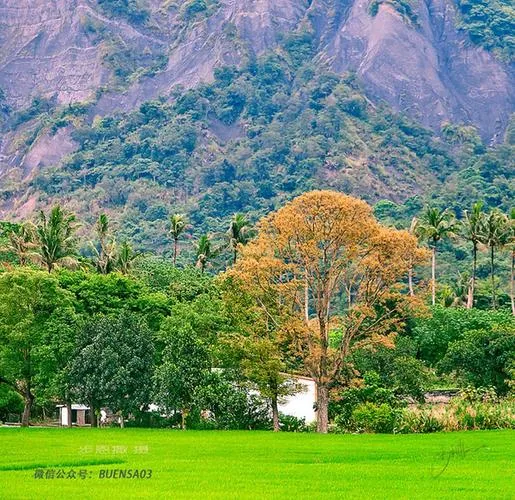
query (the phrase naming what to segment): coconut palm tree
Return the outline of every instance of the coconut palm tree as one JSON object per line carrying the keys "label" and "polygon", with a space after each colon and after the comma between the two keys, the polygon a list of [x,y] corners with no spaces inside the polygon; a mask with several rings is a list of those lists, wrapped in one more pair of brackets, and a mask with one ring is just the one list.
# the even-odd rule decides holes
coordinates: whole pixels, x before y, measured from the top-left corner
{"label": "coconut palm tree", "polygon": [[510,239],[509,244],[511,249],[510,284],[510,291],[511,307],[513,316],[515,316],[515,207],[511,209],[509,222],[510,228]]}
{"label": "coconut palm tree", "polygon": [[[413,266],[410,262],[410,266],[408,272],[408,280],[409,294],[412,298],[415,294],[414,292],[413,279]],[[409,230],[410,234],[415,235],[416,237],[417,231],[418,219],[415,217],[413,217],[410,226]]]}
{"label": "coconut palm tree", "polygon": [[34,225],[29,222],[26,222],[12,228],[8,234],[8,243],[0,249],[0,251],[6,251],[14,254],[17,258],[20,265],[24,266],[30,262],[39,260],[39,255],[36,251],[37,247],[38,247],[36,233]]}
{"label": "coconut palm tree", "polygon": [[510,226],[508,218],[501,211],[494,209],[485,215],[481,227],[480,238],[480,242],[489,248],[490,256],[490,268],[492,295],[492,306],[495,310],[497,306],[497,299],[495,281],[495,250],[501,248],[510,242]]}
{"label": "coconut palm tree", "polygon": [[238,246],[246,244],[249,240],[251,236],[251,228],[250,223],[245,215],[240,213],[237,213],[232,217],[228,231],[229,246],[232,250],[233,254],[233,264],[236,264],[237,256]]}
{"label": "coconut palm tree", "polygon": [[117,250],[116,242],[114,240],[110,235],[110,222],[108,217],[105,213],[101,213],[98,218],[95,227],[96,232],[99,242],[99,248],[93,245],[93,249],[97,255],[96,259],[97,261],[97,267],[100,273],[107,274],[112,271],[115,263]]}
{"label": "coconut palm tree", "polygon": [[477,256],[478,248],[481,238],[481,232],[484,218],[483,207],[483,202],[480,201],[473,204],[471,210],[464,212],[464,218],[460,226],[462,236],[468,241],[472,242],[472,254],[473,258],[472,273],[469,286],[466,307],[469,309],[473,308],[476,277],[477,263]]}
{"label": "coconut palm tree", "polygon": [[207,264],[212,258],[216,256],[217,252],[213,248],[211,239],[209,235],[203,234],[199,239],[196,245],[196,266],[201,269],[201,272],[204,273]]}
{"label": "coconut palm tree", "polygon": [[58,205],[53,207],[48,215],[41,211],[36,224],[36,232],[38,244],[38,250],[41,262],[50,273],[57,266],[72,267],[77,264],[76,253],[76,244],[75,233],[77,226],[75,216]]}
{"label": "coconut palm tree", "polygon": [[134,261],[141,255],[135,252],[130,244],[126,241],[121,243],[118,249],[116,261],[116,269],[123,274],[128,274],[132,268]]}
{"label": "coconut palm tree", "polygon": [[447,209],[443,210],[436,207],[427,207],[420,217],[417,224],[416,229],[417,235],[422,239],[427,240],[432,252],[432,274],[431,283],[432,305],[436,305],[436,262],[437,246],[438,242],[454,234],[456,222],[453,213]]}
{"label": "coconut palm tree", "polygon": [[170,233],[172,237],[174,242],[173,255],[173,263],[175,267],[178,253],[178,241],[180,237],[187,227],[187,222],[185,214],[173,214],[170,219],[171,226],[170,229]]}

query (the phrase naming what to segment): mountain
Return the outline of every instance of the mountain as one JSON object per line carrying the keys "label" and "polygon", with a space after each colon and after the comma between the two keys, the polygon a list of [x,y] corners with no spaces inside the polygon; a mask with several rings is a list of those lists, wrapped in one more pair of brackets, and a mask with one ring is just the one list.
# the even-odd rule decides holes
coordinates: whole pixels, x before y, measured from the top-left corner
{"label": "mountain", "polygon": [[[501,205],[512,187],[512,145],[506,133],[514,107],[513,35],[515,31],[513,1],[453,0],[145,0],[0,0],[0,112],[3,122],[0,144],[0,215],[27,215],[58,197],[87,217],[101,209],[116,213],[127,233],[143,242],[150,237],[157,246],[163,218],[172,210],[186,210],[202,225],[240,209],[263,213],[285,198],[311,187],[325,186],[355,193],[373,202],[386,198],[398,203],[437,189],[450,179],[459,186],[459,172],[472,171],[483,182],[499,177]],[[148,221],[145,235],[135,234],[138,219]]]}

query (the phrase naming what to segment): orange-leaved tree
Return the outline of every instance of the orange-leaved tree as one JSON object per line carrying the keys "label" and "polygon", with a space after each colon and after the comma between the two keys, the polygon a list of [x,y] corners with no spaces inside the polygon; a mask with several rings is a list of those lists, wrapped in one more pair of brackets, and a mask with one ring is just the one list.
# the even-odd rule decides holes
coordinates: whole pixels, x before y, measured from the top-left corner
{"label": "orange-leaved tree", "polygon": [[325,433],[328,429],[329,390],[348,366],[349,356],[353,350],[368,343],[391,343],[392,337],[402,324],[406,309],[415,299],[403,293],[403,280],[412,266],[422,262],[426,257],[426,251],[418,247],[416,238],[407,232],[383,227],[373,217],[371,207],[362,201],[333,191],[313,191],[300,196],[260,221],[256,238],[241,250],[241,257],[232,270],[246,286],[248,293],[253,294],[258,305],[270,313],[297,356],[303,361],[304,369],[315,380],[317,393],[317,430]]}

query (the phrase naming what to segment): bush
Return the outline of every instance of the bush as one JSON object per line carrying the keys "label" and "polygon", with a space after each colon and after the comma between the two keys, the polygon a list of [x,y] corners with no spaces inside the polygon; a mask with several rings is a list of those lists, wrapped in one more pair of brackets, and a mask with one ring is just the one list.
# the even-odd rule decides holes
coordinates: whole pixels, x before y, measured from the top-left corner
{"label": "bush", "polygon": [[18,417],[23,411],[24,407],[23,400],[20,395],[15,392],[5,385],[0,384],[0,421],[4,422],[10,420],[14,416]]}
{"label": "bush", "polygon": [[431,409],[426,408],[421,411],[405,410],[398,420],[397,433],[429,433],[441,431],[444,429],[444,425],[436,416],[432,414]]}
{"label": "bush", "polygon": [[358,405],[353,411],[350,420],[350,425],[346,423],[337,417],[335,421],[336,426],[342,430],[357,432],[380,433],[393,433],[396,427],[397,421],[399,414],[399,410],[385,403],[379,405],[370,402]]}
{"label": "bush", "polygon": [[353,417],[353,412],[359,406],[367,403],[371,403],[377,406],[386,405],[392,408],[399,408],[405,406],[406,402],[402,399],[398,397],[392,389],[381,387],[381,382],[379,376],[374,372],[367,372],[364,376],[364,386],[356,388],[349,388],[340,393],[338,400],[333,400],[330,404],[330,417],[334,419],[340,429],[354,430]]}
{"label": "bush", "polygon": [[291,415],[287,415],[280,413],[279,418],[280,423],[280,427],[282,431],[291,432],[306,432],[310,429],[306,425],[305,419],[296,417]]}
{"label": "bush", "polygon": [[470,402],[465,398],[461,398],[445,406],[439,405],[405,409],[398,420],[397,433],[424,433],[446,431],[504,429],[515,429],[515,406],[513,400],[505,400],[497,403],[487,402]]}

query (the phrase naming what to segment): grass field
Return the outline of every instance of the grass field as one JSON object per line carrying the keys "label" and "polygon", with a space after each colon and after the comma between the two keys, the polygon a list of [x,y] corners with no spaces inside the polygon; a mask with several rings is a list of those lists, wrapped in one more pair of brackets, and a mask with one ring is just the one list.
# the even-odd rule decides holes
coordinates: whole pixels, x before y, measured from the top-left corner
{"label": "grass field", "polygon": [[[32,499],[69,498],[198,498],[387,498],[515,498],[514,460],[515,456],[515,431],[487,431],[417,435],[352,435],[276,434],[264,432],[233,432],[118,429],[16,429],[0,428],[0,499],[28,498]],[[100,478],[100,474],[114,474],[114,469],[146,471],[152,470],[151,478]]]}

